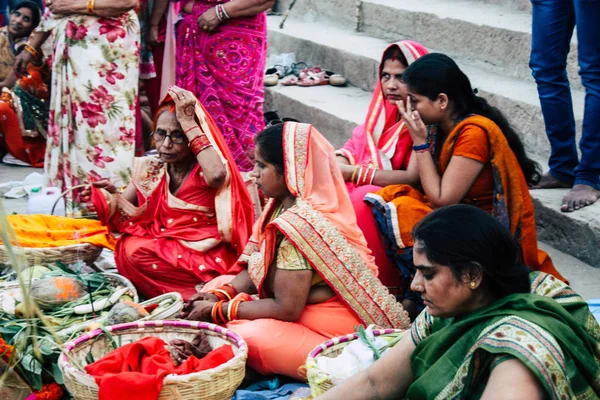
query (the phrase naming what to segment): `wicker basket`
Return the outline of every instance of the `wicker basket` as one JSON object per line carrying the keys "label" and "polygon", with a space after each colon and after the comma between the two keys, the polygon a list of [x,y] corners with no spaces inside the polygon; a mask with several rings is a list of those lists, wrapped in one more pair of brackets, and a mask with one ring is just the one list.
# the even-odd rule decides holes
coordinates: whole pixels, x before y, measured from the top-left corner
{"label": "wicker basket", "polygon": [[[152,304],[156,304],[168,299],[172,299],[173,303],[166,309],[158,313],[149,315],[139,320],[140,321],[155,320],[167,320],[174,319],[182,311],[184,303],[181,295],[177,292],[170,292],[140,303],[140,305],[144,307]],[[80,323],[69,328],[67,328],[57,332],[58,335],[67,338],[72,337],[75,333],[83,331],[89,326],[93,324],[103,323],[107,318],[105,315],[104,317],[100,317]],[[133,301],[137,303],[137,294]]]}
{"label": "wicker basket", "polygon": [[[309,353],[306,364],[307,372],[307,377],[311,390],[312,397],[316,397],[326,392],[334,386],[326,373],[318,368],[316,361],[317,357],[328,357],[332,358],[337,357],[350,342],[358,339],[358,334],[354,333],[334,338],[323,343],[318,346]],[[373,329],[373,336],[396,336],[406,331],[397,329]]]}
{"label": "wicker basket", "polygon": [[[73,245],[56,247],[40,248],[35,248],[15,246],[10,246],[17,259],[22,260],[27,263],[28,266],[48,264],[59,261],[67,265],[82,261],[90,265],[98,258],[103,249],[102,247],[98,247],[87,243],[82,243]],[[11,265],[12,261],[6,248],[3,244],[0,244],[0,264]]]}
{"label": "wicker basket", "polygon": [[[139,302],[139,297],[136,289],[134,285],[125,277],[115,273],[105,272],[101,274],[103,274],[107,279],[110,282],[115,286],[120,287],[127,287],[133,294],[132,298],[135,303]],[[18,289],[20,289],[19,281],[15,281],[5,282],[0,282],[0,291]],[[30,282],[26,282],[27,285]]]}
{"label": "wicker basket", "polygon": [[[225,400],[231,397],[244,378],[248,348],[246,343],[240,336],[225,328],[210,323],[177,320],[179,321],[146,321],[112,326],[108,328],[116,342],[124,345],[149,336],[159,337],[168,342],[173,339],[193,340],[200,330],[204,331],[212,347],[216,348],[227,343],[233,346],[234,358],[215,368],[187,375],[169,375],[165,377],[163,386],[158,398],[159,400],[174,399],[182,399]],[[103,332],[99,329],[85,334],[66,344],[58,362],[64,378],[64,383],[75,400],[95,400],[99,398],[98,387],[93,377],[76,367],[74,363],[82,367],[87,364],[85,358],[90,350],[95,360],[99,359],[110,351],[107,338],[103,336],[98,338]]]}

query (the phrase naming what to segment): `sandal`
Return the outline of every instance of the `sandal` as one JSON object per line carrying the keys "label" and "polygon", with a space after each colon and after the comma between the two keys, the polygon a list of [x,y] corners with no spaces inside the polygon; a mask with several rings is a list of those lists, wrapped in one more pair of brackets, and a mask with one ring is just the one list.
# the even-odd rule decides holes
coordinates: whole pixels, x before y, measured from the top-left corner
{"label": "sandal", "polygon": [[281,85],[288,86],[292,86],[297,85],[299,81],[297,77],[294,75],[288,75],[280,81]]}
{"label": "sandal", "polygon": [[270,87],[275,86],[278,84],[279,80],[279,78],[277,74],[268,74],[270,75],[265,75],[263,84],[264,84],[265,87]]}
{"label": "sandal", "polygon": [[299,76],[298,86],[307,87],[325,85],[329,84],[329,77],[325,71],[318,67],[313,67],[302,70]]}
{"label": "sandal", "polygon": [[[340,74],[331,73],[329,77],[329,81],[330,85],[335,86],[341,87],[342,86],[346,86],[347,82],[346,78]],[[330,72],[332,71],[328,71],[326,72]]]}

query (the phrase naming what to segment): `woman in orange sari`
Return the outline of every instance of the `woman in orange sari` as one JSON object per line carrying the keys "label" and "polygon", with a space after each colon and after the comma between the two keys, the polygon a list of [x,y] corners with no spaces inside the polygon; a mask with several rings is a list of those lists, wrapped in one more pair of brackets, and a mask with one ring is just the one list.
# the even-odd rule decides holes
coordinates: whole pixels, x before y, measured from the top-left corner
{"label": "woman in orange sari", "polygon": [[[352,137],[336,154],[357,218],[358,225],[365,236],[368,246],[374,256],[381,282],[390,288],[397,288],[401,286],[401,277],[398,270],[390,261],[387,256],[370,208],[364,201],[365,194],[376,192],[384,186],[395,184],[410,184],[418,181],[418,174],[412,151],[412,142],[407,128],[398,111],[395,101],[407,98],[402,91],[402,77],[404,70],[418,58],[428,53],[427,49],[413,41],[403,40],[391,45],[384,51],[379,68],[379,79],[373,95],[365,121],[353,130]],[[369,180],[363,178],[370,169],[372,174]]]}
{"label": "woman in orange sari", "polygon": [[173,86],[156,114],[153,136],[158,156],[135,158],[131,182],[121,194],[106,180],[95,182],[92,187],[92,201],[101,221],[120,234],[115,251],[115,257],[119,273],[131,280],[143,296],[152,297],[171,291],[180,292],[185,299],[196,293],[196,286],[223,274],[238,273],[242,268],[235,263],[242,252],[250,234],[254,215],[254,208],[244,182],[216,125],[191,93]]}
{"label": "woman in orange sari", "polygon": [[[538,249],[533,204],[527,186],[539,179],[539,166],[527,157],[520,139],[501,113],[473,91],[469,80],[452,59],[442,54],[429,54],[421,58],[407,68],[403,77],[408,93],[406,105],[399,100],[398,107],[412,137],[420,182],[418,189],[408,185],[392,185],[366,197],[366,201],[372,204],[377,224],[388,246],[388,254],[403,273],[406,285],[410,284],[414,270],[412,259],[412,227],[434,209],[453,204],[464,203],[476,206],[498,218],[521,245],[523,261],[532,269],[546,272],[563,279],[546,253]],[[415,292],[407,291],[407,300],[419,302],[419,297]]]}
{"label": "woman in orange sari", "polygon": [[[240,261],[248,267],[235,277],[222,276],[207,284],[204,292],[194,297],[182,315],[190,319],[213,321],[227,326],[242,336],[249,345],[248,365],[261,374],[281,374],[300,379],[298,368],[303,365],[310,350],[327,339],[354,331],[358,324],[376,324],[382,327],[406,328],[410,321],[401,306],[374,275],[376,268],[366,246],[366,242],[356,223],[349,198],[331,146],[323,136],[309,124],[288,123],[268,128],[257,136],[255,153],[257,164],[253,172],[258,185],[271,200],[254,228],[253,235]],[[250,294],[258,294],[258,300],[251,301]]]}

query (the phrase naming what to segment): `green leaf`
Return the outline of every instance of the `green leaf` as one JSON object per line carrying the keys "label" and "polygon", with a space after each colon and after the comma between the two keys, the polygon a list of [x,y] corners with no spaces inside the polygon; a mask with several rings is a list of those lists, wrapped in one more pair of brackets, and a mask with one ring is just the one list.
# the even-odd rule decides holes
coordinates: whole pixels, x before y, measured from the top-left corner
{"label": "green leaf", "polygon": [[62,372],[58,366],[58,363],[52,363],[52,375],[57,384],[64,384],[64,381]]}
{"label": "green leaf", "polygon": [[27,374],[27,380],[32,388],[37,391],[41,390],[43,385],[42,377],[41,374],[41,370],[40,373],[31,373]]}
{"label": "green leaf", "polygon": [[28,353],[23,356],[21,363],[24,369],[31,372],[36,375],[41,374],[42,370],[42,364],[36,359],[35,359],[31,353]]}
{"label": "green leaf", "polygon": [[46,356],[51,355],[56,350],[56,346],[48,340],[44,340],[40,342],[40,344],[39,349],[42,354]]}

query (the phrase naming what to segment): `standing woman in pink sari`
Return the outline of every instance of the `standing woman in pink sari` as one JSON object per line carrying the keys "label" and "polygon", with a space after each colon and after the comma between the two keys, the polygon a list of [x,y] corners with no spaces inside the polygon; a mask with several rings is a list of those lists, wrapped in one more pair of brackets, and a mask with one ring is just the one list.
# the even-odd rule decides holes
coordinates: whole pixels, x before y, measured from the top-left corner
{"label": "standing woman in pink sari", "polygon": [[399,100],[405,100],[406,94],[402,90],[402,74],[409,64],[429,52],[421,44],[412,41],[404,40],[392,44],[384,51],[379,69],[379,81],[374,92],[365,122],[354,129],[352,136],[341,149],[336,151],[337,159],[343,174],[357,218],[358,225],[364,234],[379,270],[379,277],[383,284],[391,288],[401,286],[401,278],[397,269],[388,259],[370,208],[363,201],[366,194],[378,191],[381,187],[400,183],[409,184],[418,182],[418,173],[415,162],[411,162],[412,140],[395,104]]}
{"label": "standing woman in pink sari", "polygon": [[176,56],[177,64],[176,77],[177,85],[194,93],[218,125],[239,168],[243,172],[252,170],[254,165],[254,138],[264,127],[263,114],[264,92],[263,81],[267,44],[265,11],[274,4],[274,0],[184,0],[183,7],[184,17],[177,29],[177,43]]}

